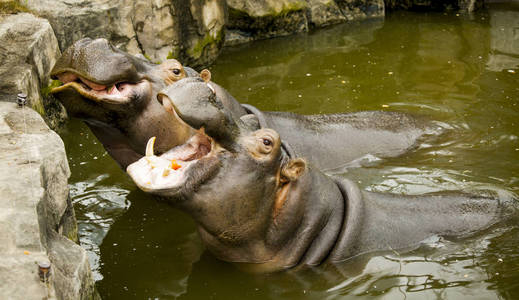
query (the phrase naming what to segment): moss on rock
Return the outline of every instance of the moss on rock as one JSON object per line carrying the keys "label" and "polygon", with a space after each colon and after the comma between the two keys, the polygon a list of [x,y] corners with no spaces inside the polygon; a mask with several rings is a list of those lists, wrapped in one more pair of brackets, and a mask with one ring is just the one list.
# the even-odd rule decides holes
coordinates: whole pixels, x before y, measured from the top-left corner
{"label": "moss on rock", "polygon": [[37,108],[33,106],[33,108],[41,114],[47,124],[51,129],[55,130],[62,126],[66,121],[68,117],[65,109],[61,103],[57,100],[51,92],[53,88],[60,86],[62,82],[58,80],[52,80],[49,85],[44,87],[40,89],[40,93],[42,101],[38,104],[42,106]]}
{"label": "moss on rock", "polygon": [[302,1],[298,2],[284,3],[282,9],[278,12],[274,10],[271,11],[271,16],[276,17],[283,17],[289,15],[290,13],[307,10],[308,6],[305,1]]}
{"label": "moss on rock", "polygon": [[172,50],[168,52],[168,54],[166,58],[169,59],[178,59],[179,55],[179,49],[175,47],[173,48],[172,49]]}
{"label": "moss on rock", "polygon": [[58,80],[52,80],[50,84],[48,86],[44,87],[41,89],[41,93],[42,97],[49,97],[51,94],[52,89],[53,89],[62,85],[62,82]]}
{"label": "moss on rock", "polygon": [[14,14],[22,12],[30,12],[30,10],[19,2],[20,1],[0,1],[0,14]]}
{"label": "moss on rock", "polygon": [[216,36],[217,37],[213,37],[210,33],[206,33],[206,34],[203,39],[199,40],[195,45],[195,46],[188,50],[188,54],[193,58],[197,59],[201,57],[205,51],[206,47],[213,45],[219,45],[223,40],[223,31],[219,31]]}

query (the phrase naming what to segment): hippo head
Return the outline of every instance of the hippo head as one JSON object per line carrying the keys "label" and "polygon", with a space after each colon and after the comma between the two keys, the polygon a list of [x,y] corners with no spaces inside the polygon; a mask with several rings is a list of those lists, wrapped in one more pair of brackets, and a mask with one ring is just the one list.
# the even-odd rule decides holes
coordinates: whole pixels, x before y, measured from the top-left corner
{"label": "hippo head", "polygon": [[78,41],[65,51],[54,67],[51,73],[52,78],[60,80],[62,84],[51,91],[65,107],[69,115],[83,119],[113,158],[124,168],[141,157],[148,139],[152,136],[161,137],[157,146],[157,151],[162,152],[186,141],[193,133],[190,127],[178,121],[165,111],[156,99],[157,92],[170,84],[187,76],[200,76],[193,70],[182,66],[178,61],[170,59],[158,65],[150,63],[146,59],[131,55],[114,47],[107,40],[86,38]]}
{"label": "hippo head", "polygon": [[183,67],[177,60],[169,59],[160,64],[152,64],[142,56],[134,56],[117,49],[106,40],[86,38],[78,41],[64,52],[51,72],[52,77],[61,81],[62,85],[51,91],[65,107],[70,115],[84,120],[109,153],[123,168],[142,157],[147,142],[152,135],[158,137],[155,150],[161,153],[185,142],[194,132],[191,127],[180,121],[173,114],[167,113],[157,100],[157,93],[167,86],[183,78],[195,77],[208,83],[217,93],[226,107],[233,115],[240,116],[245,112],[238,102],[221,87],[210,81],[210,74],[206,69],[199,74],[189,67]]}
{"label": "hippo head", "polygon": [[[127,171],[139,188],[146,192],[158,195],[192,215],[199,225],[200,235],[210,251],[223,260],[235,262],[262,262],[274,260],[277,253],[275,244],[284,240],[277,227],[288,228],[282,224],[296,219],[281,217],[280,212],[290,206],[290,198],[298,197],[293,193],[289,195],[289,191],[297,182],[299,177],[305,173],[306,164],[303,159],[290,157],[277,132],[271,129],[257,129],[241,119],[235,119],[224,109],[212,88],[203,81],[191,77],[179,81],[159,93],[159,98],[167,111],[176,115],[190,126],[199,131],[184,144],[178,146],[159,156],[154,155],[153,147],[154,139],[150,139],[146,152],[146,156],[128,167]],[[297,215],[302,208],[290,207],[290,215]]]}
{"label": "hippo head", "polygon": [[[156,96],[157,92],[167,85],[187,76],[186,70],[179,62],[173,59],[169,59],[158,65],[150,63],[143,57],[134,56],[117,49],[105,39],[96,39],[84,38],[75,43],[65,51],[54,67],[51,73],[52,78],[61,81],[62,85],[50,91],[57,96],[66,107],[68,112],[76,116],[88,118],[95,112],[98,105],[107,109],[122,110],[128,110],[130,106],[144,105]],[[91,104],[92,109],[86,109],[82,106]],[[94,118],[100,118],[97,113]],[[82,101],[86,99],[91,101]]]}

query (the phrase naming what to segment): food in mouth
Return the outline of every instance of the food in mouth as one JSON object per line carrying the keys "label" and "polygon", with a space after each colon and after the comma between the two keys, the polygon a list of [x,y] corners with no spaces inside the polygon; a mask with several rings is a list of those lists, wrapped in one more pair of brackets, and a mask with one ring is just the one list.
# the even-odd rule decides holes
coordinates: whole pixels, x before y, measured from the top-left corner
{"label": "food in mouth", "polygon": [[182,167],[181,166],[181,165],[178,164],[174,158],[171,163],[171,167],[173,170],[177,170]]}
{"label": "food in mouth", "polygon": [[[205,134],[203,129],[199,129],[185,144],[178,146],[159,156],[154,155],[154,145],[157,138],[153,137],[148,140],[144,158],[133,164],[128,167],[128,173],[132,172],[132,177],[140,178],[142,180],[135,180],[140,187],[145,190],[170,188],[182,185],[187,179],[186,172],[195,165],[201,159],[210,155],[215,147],[215,144],[211,138]],[[140,185],[139,182],[144,183],[144,187]]]}

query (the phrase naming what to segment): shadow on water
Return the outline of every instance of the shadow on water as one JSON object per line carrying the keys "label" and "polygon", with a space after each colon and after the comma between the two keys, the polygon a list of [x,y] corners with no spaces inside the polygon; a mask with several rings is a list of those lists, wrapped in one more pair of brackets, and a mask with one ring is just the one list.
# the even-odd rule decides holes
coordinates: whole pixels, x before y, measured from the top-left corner
{"label": "shadow on water", "polygon": [[[261,41],[225,50],[211,70],[214,80],[229,90],[239,101],[253,104],[264,110],[282,110],[306,114],[369,110],[392,110],[427,116],[448,129],[446,134],[420,145],[408,155],[383,161],[374,157],[362,162],[363,169],[338,168],[335,172],[353,179],[366,190],[412,194],[443,190],[467,190],[482,189],[519,191],[519,174],[517,170],[519,158],[519,5],[492,3],[487,10],[472,16],[458,16],[454,13],[421,13],[397,12],[382,20],[342,25],[304,35]],[[407,253],[391,252],[362,257],[336,265],[326,265],[310,269],[264,275],[244,273],[204,252],[197,235],[194,223],[187,215],[139,191],[124,173],[109,157],[85,126],[72,120],[63,133],[72,172],[71,191],[78,219],[81,243],[87,249],[101,295],[107,299],[280,299],[325,299],[348,298],[420,299],[427,298],[480,299],[496,298],[513,299],[519,295],[519,221],[490,229],[468,239],[457,240],[435,237],[425,242],[424,246]]]}

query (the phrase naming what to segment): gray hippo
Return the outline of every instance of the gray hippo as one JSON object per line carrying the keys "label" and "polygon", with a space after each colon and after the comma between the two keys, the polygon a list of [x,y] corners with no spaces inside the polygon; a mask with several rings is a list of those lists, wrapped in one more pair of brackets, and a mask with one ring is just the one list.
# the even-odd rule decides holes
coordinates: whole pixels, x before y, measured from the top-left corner
{"label": "gray hippo", "polygon": [[344,178],[327,176],[307,159],[296,155],[289,143],[281,138],[277,131],[267,128],[259,128],[243,119],[235,119],[223,107],[216,97],[207,98],[193,92],[192,99],[185,98],[183,89],[196,84],[181,80],[158,94],[167,111],[198,130],[185,144],[178,146],[159,156],[153,154],[154,137],[148,143],[145,157],[127,167],[128,173],[140,189],[160,197],[191,215],[197,223],[200,236],[209,251],[222,260],[235,263],[249,271],[270,272],[300,266],[314,266],[324,262],[337,263],[365,253],[388,250],[412,249],[431,236],[461,237],[476,233],[517,214],[514,196],[496,198],[460,192],[439,193],[409,196],[362,191],[354,182]]}
{"label": "gray hippo", "polygon": [[[63,53],[51,72],[51,78],[61,81],[62,85],[51,91],[65,107],[70,116],[83,119],[111,156],[124,168],[141,157],[144,147],[151,136],[161,137],[157,145],[157,151],[162,152],[186,141],[193,133],[192,128],[179,123],[167,113],[156,100],[157,93],[168,85],[182,78],[193,76],[205,78],[206,73],[199,74],[189,67],[183,67],[177,60],[169,59],[160,64],[154,64],[141,57],[131,55],[114,47],[105,39],[93,39],[85,38],[76,42]],[[238,102],[220,86],[210,83],[222,102],[230,112],[241,116],[245,112]]]}
{"label": "gray hippo", "polygon": [[[112,157],[124,168],[141,157],[147,141],[152,135],[157,137],[156,153],[161,153],[183,143],[195,133],[191,127],[179,122],[164,110],[156,98],[159,91],[179,80],[188,78],[203,81],[210,81],[210,72],[204,71],[200,74],[174,60],[168,60],[159,65],[153,64],[144,59],[126,53],[112,46],[104,39],[82,39],[66,50],[52,71],[51,76],[64,84],[51,92],[63,103],[70,115],[84,120]],[[236,119],[246,116],[247,122],[275,129],[299,153],[311,160],[317,168],[328,169],[346,164],[371,154],[382,158],[398,156],[415,147],[421,139],[435,132],[433,124],[402,113],[377,111],[342,114],[305,116],[280,112],[263,112],[249,105],[242,106],[224,89],[213,82],[198,85],[205,88],[198,93],[213,93],[226,110]],[[178,94],[177,96],[192,99],[189,94]],[[348,151],[334,151],[337,149],[348,149]]]}

